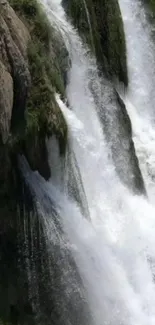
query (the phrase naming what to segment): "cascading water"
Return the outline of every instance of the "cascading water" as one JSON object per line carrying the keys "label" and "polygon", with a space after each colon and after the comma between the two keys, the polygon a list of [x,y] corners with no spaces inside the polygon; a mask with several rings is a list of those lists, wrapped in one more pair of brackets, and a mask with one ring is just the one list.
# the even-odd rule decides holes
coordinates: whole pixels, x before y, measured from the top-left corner
{"label": "cascading water", "polygon": [[[37,173],[33,173],[22,158],[20,162],[23,173],[33,193],[37,209],[44,223],[51,252],[57,246],[60,257],[57,264],[62,272],[59,283],[64,283],[63,290],[62,310],[68,308],[65,314],[64,324],[71,325],[79,324],[88,325],[155,325],[155,290],[154,277],[155,255],[154,251],[155,241],[155,208],[142,196],[133,195],[121,182],[117,175],[98,115],[96,103],[101,95],[100,90],[100,80],[97,75],[97,71],[94,59],[90,58],[87,52],[83,47],[79,38],[67,19],[59,0],[44,0],[43,5],[49,18],[61,31],[66,43],[72,63],[69,75],[69,81],[67,89],[67,96],[71,110],[65,105],[56,93],[56,99],[68,123],[70,151],[75,155],[83,188],[80,200],[87,202],[84,206],[88,206],[89,218],[86,218],[79,208],[80,203],[74,195],[70,195],[68,190],[69,180],[62,176],[66,172],[68,176],[69,160],[67,166],[61,161],[58,153],[56,140],[51,140],[47,145],[49,153],[49,161],[53,175],[48,183]],[[105,86],[105,104],[107,99],[108,86]],[[72,299],[76,293],[77,299]],[[72,255],[73,261],[69,260]],[[61,297],[57,296],[58,302]],[[95,75],[94,80],[91,75]],[[54,158],[51,153],[55,153]],[[75,273],[75,264],[77,269]]]}
{"label": "cascading water", "polygon": [[125,100],[129,115],[132,122],[134,139],[137,152],[147,188],[148,193],[153,202],[154,198],[155,190],[154,182],[155,178],[155,133],[154,129],[155,125],[155,97],[154,93],[155,83],[155,45],[152,36],[152,29],[147,19],[146,13],[142,5],[142,1],[138,0],[119,0],[123,18],[124,19],[124,23],[126,38],[128,61],[129,85],[129,90]]}

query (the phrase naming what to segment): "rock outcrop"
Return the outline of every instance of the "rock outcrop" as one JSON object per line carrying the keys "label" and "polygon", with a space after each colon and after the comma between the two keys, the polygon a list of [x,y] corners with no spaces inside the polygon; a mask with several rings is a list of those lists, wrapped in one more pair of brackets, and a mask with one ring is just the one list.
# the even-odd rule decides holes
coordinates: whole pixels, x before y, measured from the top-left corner
{"label": "rock outcrop", "polygon": [[19,19],[7,1],[2,0],[0,3],[0,71],[1,69],[0,78],[0,122],[0,132],[2,139],[5,144],[9,136],[11,129],[11,121],[15,119],[14,113],[21,116],[23,115],[26,105],[26,99],[28,91],[30,84],[30,75],[28,67],[27,54],[27,47],[30,37],[29,33],[27,29],[24,25]]}
{"label": "rock outcrop", "polygon": [[13,104],[13,95],[14,97],[13,88],[13,81],[12,77],[2,62],[0,60],[0,109],[1,107],[0,116],[0,130],[2,138],[3,143],[5,143],[7,140],[9,135],[10,129],[12,112]]}
{"label": "rock outcrop", "polygon": [[[67,127],[54,95],[56,91],[65,96],[66,71],[68,67],[68,54],[63,41],[50,25],[35,0],[25,1],[10,0],[10,4],[5,0],[0,0],[0,266],[0,322],[16,324],[34,324],[34,315],[30,298],[26,266],[27,254],[31,254],[29,248],[25,246],[24,222],[33,216],[35,224],[34,242],[38,246],[38,226],[39,222],[31,200],[20,175],[18,164],[18,155],[24,154],[33,170],[38,170],[43,177],[47,179],[50,177],[50,169],[48,163],[45,141],[47,137],[54,133],[59,140],[61,154],[64,154],[67,134]],[[45,249],[40,251],[40,255],[35,256],[35,267],[39,267],[40,262],[45,256]],[[41,231],[42,244],[45,248],[45,241],[43,231]],[[16,8],[16,13],[12,8]]]}
{"label": "rock outcrop", "polygon": [[66,11],[68,15],[71,19],[73,23],[78,29],[84,41],[86,41],[96,56],[101,69],[108,78],[117,79],[122,82],[127,86],[128,82],[127,66],[126,59],[126,48],[124,30],[119,5],[117,0],[63,0],[63,4]]}
{"label": "rock outcrop", "polygon": [[[0,136],[2,139],[2,143],[6,143],[6,146],[11,143],[20,152],[24,152],[33,169],[38,169],[47,180],[50,174],[46,157],[45,137],[55,132],[60,141],[60,151],[65,144],[67,128],[60,110],[54,96],[55,90],[64,96],[66,79],[66,71],[68,67],[68,54],[62,39],[55,30],[50,27],[47,20],[35,0],[31,2],[31,6],[25,2],[10,1],[17,8],[17,15],[14,11],[7,1],[1,0],[0,5],[0,85]],[[45,158],[41,164],[43,153]],[[28,30],[28,26],[31,33],[31,37]],[[21,19],[17,18],[19,13]]]}

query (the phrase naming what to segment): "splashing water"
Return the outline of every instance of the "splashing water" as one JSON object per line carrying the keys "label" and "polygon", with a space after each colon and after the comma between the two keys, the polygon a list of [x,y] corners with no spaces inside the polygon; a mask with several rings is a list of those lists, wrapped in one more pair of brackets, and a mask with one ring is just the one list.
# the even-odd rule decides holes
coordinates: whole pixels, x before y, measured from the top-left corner
{"label": "splashing water", "polygon": [[[65,105],[56,93],[56,98],[68,124],[70,147],[76,158],[84,189],[83,200],[87,200],[90,219],[85,218],[80,209],[76,199],[69,196],[65,186],[61,186],[66,182],[61,175],[71,166],[63,167],[58,154],[56,139],[47,142],[49,154],[49,163],[55,172],[48,183],[37,173],[33,173],[21,158],[20,163],[25,177],[34,195],[38,210],[46,225],[48,239],[51,244],[55,245],[59,239],[63,251],[68,250],[73,257],[82,280],[86,300],[90,308],[91,320],[84,319],[84,325],[155,325],[155,289],[154,278],[155,256],[155,208],[142,196],[134,196],[121,182],[117,175],[103,132],[97,112],[94,98],[90,90],[90,77],[93,69],[97,82],[94,87],[99,97],[100,91],[100,81],[96,74],[95,60],[89,57],[74,29],[67,20],[59,0],[44,0],[43,5],[51,22],[58,26],[62,33],[69,51],[72,62],[67,90],[67,95],[72,111]],[[64,319],[64,324],[81,325],[80,321]],[[51,219],[51,205],[57,213],[57,219]],[[71,286],[71,282],[65,276],[66,285]],[[105,87],[105,102],[108,95]],[[135,82],[142,82],[140,76]],[[67,240],[63,239],[64,233]],[[91,77],[91,83],[95,82]],[[55,153],[53,158],[51,152]],[[84,299],[81,293],[81,300]],[[143,87],[139,83],[139,88]]]}

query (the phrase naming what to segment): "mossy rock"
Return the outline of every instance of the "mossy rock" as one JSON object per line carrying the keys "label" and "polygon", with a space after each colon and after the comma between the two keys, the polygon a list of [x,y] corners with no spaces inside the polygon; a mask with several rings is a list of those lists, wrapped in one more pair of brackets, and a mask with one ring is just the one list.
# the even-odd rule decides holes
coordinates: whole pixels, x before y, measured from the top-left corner
{"label": "mossy rock", "polygon": [[[28,46],[27,53],[24,57],[26,66],[28,66],[31,77],[31,81],[24,107],[21,104],[21,109],[25,115],[25,123],[23,123],[23,114],[19,116],[12,116],[14,127],[10,131],[10,135],[7,142],[4,144],[0,135],[0,211],[0,240],[1,244],[0,257],[2,265],[0,272],[0,287],[3,299],[3,305],[1,302],[0,312],[1,322],[6,324],[12,320],[12,314],[14,319],[14,324],[21,322],[17,320],[18,312],[28,314],[24,309],[26,305],[26,294],[22,286],[24,282],[21,277],[21,284],[15,282],[18,280],[17,267],[17,262],[18,256],[13,252],[10,259],[10,253],[15,245],[17,248],[17,237],[23,234],[23,229],[18,228],[19,217],[17,208],[21,203],[20,220],[24,220],[24,208],[21,196],[24,190],[21,184],[23,180],[19,180],[18,159],[18,155],[24,154],[29,162],[33,170],[38,170],[45,179],[50,178],[50,170],[48,164],[48,160],[45,142],[46,138],[56,133],[60,146],[60,153],[64,155],[67,138],[67,126],[60,109],[56,101],[55,96],[56,92],[60,94],[61,98],[65,98],[66,75],[68,67],[68,54],[62,39],[59,34],[49,23],[42,10],[39,6],[36,0],[9,0],[18,16],[26,26],[31,36]],[[13,301],[8,290],[8,288],[15,288],[15,294]],[[16,303],[16,296],[20,300]],[[17,87],[14,79],[14,87]],[[26,323],[25,319],[22,324]],[[32,322],[27,322],[28,325]]]}
{"label": "mossy rock", "polygon": [[[10,4],[12,5],[19,17],[27,27],[31,36],[28,46],[27,53],[27,61],[31,78],[31,85],[28,90],[26,102],[26,107],[20,107],[23,112],[25,109],[25,124],[23,120],[24,113],[14,116],[14,109],[12,119],[14,123],[14,127],[11,131],[7,143],[4,145],[0,134],[0,155],[1,159],[0,170],[0,180],[1,184],[0,193],[0,212],[2,219],[10,218],[11,215],[16,215],[16,203],[14,197],[14,193],[16,190],[16,177],[13,176],[14,172],[14,160],[20,154],[25,154],[33,170],[38,170],[47,180],[50,176],[50,172],[48,164],[48,160],[45,143],[45,139],[55,133],[60,143],[60,153],[64,154],[67,138],[67,126],[61,111],[56,101],[55,96],[56,91],[60,94],[61,98],[65,98],[65,83],[68,66],[68,53],[62,39],[59,34],[49,23],[44,13],[36,0],[10,0]],[[14,89],[16,84],[14,80]],[[13,178],[15,178],[15,183]]]}
{"label": "mossy rock", "polygon": [[[31,207],[29,202],[25,205],[24,198],[26,191],[24,181],[19,172],[18,159],[18,155],[24,154],[33,170],[38,170],[43,177],[47,180],[50,176],[50,171],[45,142],[47,137],[55,134],[59,141],[60,147],[60,154],[64,154],[67,140],[67,126],[61,111],[55,99],[55,93],[59,93],[61,98],[65,98],[66,76],[69,62],[68,55],[65,45],[60,35],[49,23],[45,15],[36,0],[10,0],[10,3],[19,17],[27,28],[31,36],[27,50],[27,57],[24,52],[23,60],[30,73],[31,79],[23,106],[20,101],[14,101],[15,110],[13,109],[12,118],[13,126],[10,131],[7,142],[3,143],[1,134],[0,137],[0,239],[0,258],[2,266],[0,270],[0,289],[1,293],[0,308],[0,314],[1,324],[21,324],[25,325],[42,324],[48,324],[45,320],[41,322],[35,322],[31,310],[28,298],[29,294],[26,284],[28,281],[26,271],[26,262],[25,251],[22,245],[25,245],[25,220]],[[43,254],[38,261],[36,261],[37,268],[40,268],[42,258],[47,259],[47,255],[37,246],[39,241],[35,233],[36,255],[36,259],[38,252]],[[19,99],[19,91],[22,98],[23,92],[19,88],[12,72],[12,77],[14,85],[14,98],[16,93]],[[19,266],[19,258],[25,261],[25,265]],[[35,222],[35,230],[38,235],[37,225],[40,228],[39,222]],[[29,218],[29,222],[34,219],[35,214],[33,212]],[[20,257],[18,254],[19,236],[20,238]],[[41,274],[39,284],[39,286],[45,274]],[[42,301],[44,302],[47,295],[43,294]],[[19,80],[24,88],[24,85],[19,74]],[[22,114],[18,114],[18,109],[22,109]],[[51,305],[49,301],[45,307]],[[46,278],[50,279],[49,274]],[[18,47],[17,43],[14,47]],[[17,112],[16,116],[13,112]],[[14,41],[16,44],[16,37]]]}
{"label": "mossy rock", "polygon": [[[67,126],[63,116],[55,98],[55,92],[58,92],[63,99],[65,96],[65,85],[64,76],[68,67],[68,54],[63,42],[56,31],[51,27],[36,0],[26,1],[28,0],[9,0],[18,15],[27,27],[31,35],[31,39],[28,45],[27,58],[28,65],[31,77],[31,86],[27,95],[26,108],[21,106],[21,110],[25,111],[25,123],[23,123],[23,116],[11,117],[16,121],[15,126],[11,131],[7,142],[4,144],[0,134],[0,184],[0,221],[3,223],[1,229],[9,227],[10,222],[16,218],[16,210],[18,198],[17,195],[17,185],[18,181],[16,176],[17,162],[17,158],[19,154],[24,154],[29,162],[33,170],[38,170],[45,179],[50,178],[50,170],[48,164],[48,160],[45,142],[46,138],[56,133],[60,145],[60,153],[64,155],[67,138]],[[16,84],[14,81],[14,88]]]}
{"label": "mossy rock", "polygon": [[74,24],[78,29],[82,37],[89,45],[91,49],[96,56],[100,66],[101,66],[105,74],[111,78],[117,78],[126,85],[128,84],[127,64],[126,59],[126,47],[123,23],[119,6],[118,2],[115,0],[71,0],[63,0],[63,4],[65,8],[67,13],[72,20]]}
{"label": "mossy rock", "polygon": [[33,169],[38,169],[43,176],[47,179],[49,175],[48,163],[41,167],[41,162],[43,158],[42,154],[44,153],[44,159],[47,159],[45,144],[45,138],[55,133],[60,143],[60,154],[64,153],[67,136],[67,127],[61,111],[55,99],[55,93],[59,93],[62,99],[66,96],[65,91],[67,76],[67,72],[69,65],[68,53],[60,33],[51,26],[43,10],[37,2],[36,0],[29,1],[27,0],[10,0],[10,3],[20,18],[27,27],[30,33],[31,37],[28,47],[28,61],[31,78],[31,85],[27,99],[25,118],[25,127],[19,135],[19,126],[16,133],[16,137],[19,143],[19,147],[24,148],[24,153],[29,161]]}

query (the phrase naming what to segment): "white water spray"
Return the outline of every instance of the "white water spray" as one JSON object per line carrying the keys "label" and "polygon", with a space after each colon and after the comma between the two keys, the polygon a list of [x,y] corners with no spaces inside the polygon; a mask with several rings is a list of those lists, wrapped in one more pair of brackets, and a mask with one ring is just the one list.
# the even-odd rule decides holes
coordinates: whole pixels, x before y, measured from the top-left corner
{"label": "white water spray", "polygon": [[[90,81],[90,70],[96,71],[95,64],[84,49],[79,38],[67,20],[59,1],[52,0],[44,1],[45,9],[51,22],[56,24],[61,30],[69,50],[72,61],[72,67],[70,73],[70,80],[67,91],[68,99],[72,110],[71,112],[56,94],[57,101],[68,123],[70,145],[75,154],[82,179],[88,203],[91,220],[87,220],[82,214],[78,206],[74,200],[69,198],[65,190],[62,191],[62,181],[59,177],[59,157],[55,154],[53,166],[57,166],[57,177],[51,178],[50,182],[46,182],[37,174],[32,173],[29,169],[23,167],[23,171],[27,180],[36,196],[38,210],[42,208],[41,215],[48,225],[48,230],[47,234],[50,242],[54,244],[57,239],[53,232],[58,232],[58,237],[61,241],[61,235],[50,216],[50,201],[57,212],[61,226],[68,239],[67,249],[69,249],[77,265],[84,287],[87,301],[89,305],[92,317],[91,323],[84,325],[155,325],[155,295],[154,272],[155,254],[154,250],[155,244],[155,209],[149,204],[145,198],[135,196],[129,192],[127,188],[122,185],[117,175],[107,146],[96,110],[95,102],[89,87]],[[57,148],[54,140],[52,152]],[[95,87],[101,83],[98,78]],[[66,322],[66,324],[74,325],[74,322]],[[44,200],[49,207],[45,209]],[[68,41],[68,34],[71,41]]]}

